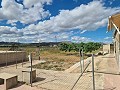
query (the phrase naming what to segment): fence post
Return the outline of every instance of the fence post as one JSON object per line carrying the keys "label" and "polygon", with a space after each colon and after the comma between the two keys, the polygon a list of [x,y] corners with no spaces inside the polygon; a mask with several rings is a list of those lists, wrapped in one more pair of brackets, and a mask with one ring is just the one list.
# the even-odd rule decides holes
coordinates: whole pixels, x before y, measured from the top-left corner
{"label": "fence post", "polygon": [[7,66],[7,60],[8,62],[7,58],[8,60],[7,55],[7,49],[6,52],[6,68]]}
{"label": "fence post", "polygon": [[39,44],[39,60],[41,60],[40,53],[40,41]]}
{"label": "fence post", "polygon": [[15,53],[16,54],[15,58],[16,56],[15,60],[16,58],[16,70],[17,68],[17,60],[18,56],[17,58],[18,53],[17,55],[17,49]]}
{"label": "fence post", "polygon": [[95,90],[95,84],[94,71],[94,54],[92,54],[92,73],[93,85],[93,90]]}
{"label": "fence post", "polygon": [[31,86],[32,88],[32,53],[30,53],[30,57],[31,67],[30,79]]}
{"label": "fence post", "polygon": [[82,64],[83,68],[82,68],[84,71],[84,58],[83,47],[82,50],[82,60],[83,64],[82,62],[83,66]]}
{"label": "fence post", "polygon": [[21,52],[22,58],[22,68],[23,66],[23,55],[24,55],[23,51]]}
{"label": "fence post", "polygon": [[82,62],[81,56],[82,58],[80,47],[79,50],[80,62],[81,74],[82,72],[82,65],[81,60]]}

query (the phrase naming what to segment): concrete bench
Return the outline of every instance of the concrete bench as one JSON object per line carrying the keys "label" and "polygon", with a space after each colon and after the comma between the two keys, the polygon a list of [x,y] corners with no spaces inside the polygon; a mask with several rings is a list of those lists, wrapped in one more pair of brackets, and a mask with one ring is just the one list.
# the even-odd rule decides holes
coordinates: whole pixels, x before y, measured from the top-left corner
{"label": "concrete bench", "polygon": [[4,89],[7,90],[10,88],[11,88],[17,85],[18,80],[18,76],[13,74],[5,73],[0,73],[0,84],[3,84],[4,85]]}
{"label": "concrete bench", "polygon": [[[29,68],[25,68],[27,69],[22,70],[22,74],[23,82],[27,82],[25,83],[30,84],[31,82],[31,78],[30,80],[31,76],[31,69]],[[33,83],[36,79],[36,70],[34,69],[32,69],[32,81]]]}

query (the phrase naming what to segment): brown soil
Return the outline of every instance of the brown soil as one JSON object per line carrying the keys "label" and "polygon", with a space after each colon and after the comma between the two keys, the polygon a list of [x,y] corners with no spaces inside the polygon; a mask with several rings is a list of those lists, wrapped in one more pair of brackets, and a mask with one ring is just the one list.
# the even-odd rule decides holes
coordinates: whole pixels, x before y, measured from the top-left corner
{"label": "brown soil", "polygon": [[[41,60],[45,60],[47,62],[39,64],[32,66],[35,68],[41,69],[54,70],[59,71],[63,71],[69,68],[76,63],[80,61],[79,53],[77,52],[67,52],[57,51],[55,52],[51,51],[53,52],[45,51],[41,53]],[[87,58],[86,55],[85,58]]]}

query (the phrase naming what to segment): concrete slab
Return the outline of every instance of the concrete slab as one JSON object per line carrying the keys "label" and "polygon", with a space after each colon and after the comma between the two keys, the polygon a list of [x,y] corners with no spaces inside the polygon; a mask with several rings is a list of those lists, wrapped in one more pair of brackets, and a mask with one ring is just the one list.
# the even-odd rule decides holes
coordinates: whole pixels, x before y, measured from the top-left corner
{"label": "concrete slab", "polygon": [[0,73],[0,78],[3,79],[8,79],[16,76],[18,75],[6,73],[4,72],[5,73]]}

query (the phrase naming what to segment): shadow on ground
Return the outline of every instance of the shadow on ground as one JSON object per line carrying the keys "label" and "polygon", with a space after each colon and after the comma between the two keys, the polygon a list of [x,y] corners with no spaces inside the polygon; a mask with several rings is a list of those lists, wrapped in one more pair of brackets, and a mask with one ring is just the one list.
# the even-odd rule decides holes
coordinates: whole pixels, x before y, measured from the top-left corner
{"label": "shadow on ground", "polygon": [[25,82],[18,81],[18,84],[15,86],[11,88],[8,89],[13,89],[21,86],[25,84]]}

